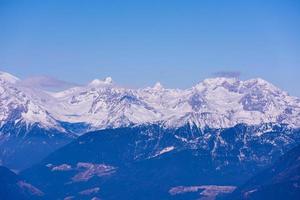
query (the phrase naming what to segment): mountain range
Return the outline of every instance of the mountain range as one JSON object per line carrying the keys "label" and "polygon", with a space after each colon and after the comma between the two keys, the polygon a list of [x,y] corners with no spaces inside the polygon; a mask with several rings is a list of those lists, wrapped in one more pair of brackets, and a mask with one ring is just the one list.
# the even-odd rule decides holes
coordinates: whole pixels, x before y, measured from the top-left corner
{"label": "mountain range", "polygon": [[215,78],[207,79],[189,89],[165,89],[159,82],[153,87],[138,89],[131,89],[118,86],[109,77],[102,81],[97,79],[85,86],[75,87],[56,93],[29,88],[22,85],[22,80],[7,73],[1,72],[0,76],[1,86],[0,90],[1,98],[1,126],[14,116],[15,123],[26,122],[27,126],[36,123],[47,129],[54,129],[64,132],[70,131],[59,122],[86,124],[87,130],[94,130],[123,127],[134,124],[151,123],[163,123],[168,127],[179,127],[188,122],[194,123],[201,128],[207,126],[211,128],[229,128],[241,123],[252,125],[264,123],[283,123],[296,127],[300,127],[300,99],[289,95],[285,92],[264,80],[258,78],[242,81],[235,78]]}
{"label": "mountain range", "polygon": [[[265,189],[272,185],[267,182],[277,175],[276,166],[282,165],[279,159],[292,149],[300,144],[300,99],[292,96],[266,81],[260,78],[243,81],[236,78],[217,77],[205,80],[188,89],[166,89],[159,82],[152,87],[135,89],[118,86],[110,77],[100,80],[96,79],[84,86],[78,86],[57,92],[30,87],[22,80],[6,72],[0,72],[0,164],[14,170],[18,175],[3,167],[1,172],[17,180],[11,183],[13,188],[19,191],[15,194],[28,196],[33,195],[20,189],[19,181],[40,192],[32,198],[53,199],[189,199],[214,199],[232,192],[232,199],[245,199],[245,193],[254,190],[256,199],[262,199]],[[275,172],[266,177],[264,181],[256,181],[255,175],[275,165]],[[291,170],[289,177],[299,176],[298,170]],[[289,184],[286,191],[292,190]]]}
{"label": "mountain range", "polygon": [[[158,125],[153,125],[101,130],[85,134],[69,144],[51,154],[38,164],[22,172],[21,175],[29,182],[34,184],[43,191],[47,191],[46,199],[62,199],[66,198],[77,199],[91,199],[95,197],[102,199],[173,199],[182,198],[187,200],[197,199],[194,195],[190,197],[182,191],[172,194],[174,190],[187,187],[199,187],[199,193],[204,187],[221,186],[214,189],[216,193],[225,188],[232,190],[246,181],[261,170],[275,162],[283,154],[300,143],[300,130],[294,130],[285,126],[273,125],[269,124],[264,126],[248,126],[240,124],[232,128],[218,129],[207,128],[202,130],[194,126],[187,125],[176,129],[166,129]],[[79,195],[86,190],[94,191],[89,194]]]}

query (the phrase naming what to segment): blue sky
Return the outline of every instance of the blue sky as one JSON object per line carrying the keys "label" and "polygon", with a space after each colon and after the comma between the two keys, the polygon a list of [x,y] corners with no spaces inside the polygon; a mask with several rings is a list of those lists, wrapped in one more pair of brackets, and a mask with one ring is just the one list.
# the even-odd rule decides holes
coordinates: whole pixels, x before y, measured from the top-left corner
{"label": "blue sky", "polygon": [[116,1],[112,0],[102,1],[78,1],[74,0],[30,1],[0,0],[0,70],[6,71],[23,78],[38,75],[46,75],[73,82],[85,83],[92,79],[110,76],[119,84],[132,87],[152,85],[158,80],[167,87],[187,88],[219,71],[231,71],[241,73],[243,79],[258,77],[264,78],[294,95],[300,96],[299,84],[300,64],[300,0],[263,1],[253,0],[249,1],[211,0],[194,1],[186,0]]}

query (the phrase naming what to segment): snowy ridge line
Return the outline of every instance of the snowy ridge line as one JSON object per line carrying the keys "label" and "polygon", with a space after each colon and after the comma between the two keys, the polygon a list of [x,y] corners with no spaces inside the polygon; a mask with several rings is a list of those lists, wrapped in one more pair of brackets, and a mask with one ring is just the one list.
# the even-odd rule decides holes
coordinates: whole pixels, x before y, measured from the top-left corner
{"label": "snowy ridge line", "polygon": [[0,127],[7,123],[16,124],[20,123],[33,124],[37,123],[41,126],[50,129],[58,129],[62,131],[66,131],[60,122],[72,124],[79,123],[87,124],[90,130],[97,129],[114,128],[149,123],[162,123],[167,127],[179,127],[187,123],[194,124],[198,127],[224,128],[231,127],[241,123],[252,125],[268,123],[278,123],[287,124],[293,127],[300,127],[300,99],[289,95],[265,80],[259,78],[242,81],[235,78],[216,78],[206,79],[193,87],[186,89],[166,89],[159,82],[155,86],[139,89],[130,89],[117,86],[110,77],[103,80],[96,79],[85,86],[75,87],[59,92],[49,92],[23,86],[20,79],[4,72],[0,72]]}

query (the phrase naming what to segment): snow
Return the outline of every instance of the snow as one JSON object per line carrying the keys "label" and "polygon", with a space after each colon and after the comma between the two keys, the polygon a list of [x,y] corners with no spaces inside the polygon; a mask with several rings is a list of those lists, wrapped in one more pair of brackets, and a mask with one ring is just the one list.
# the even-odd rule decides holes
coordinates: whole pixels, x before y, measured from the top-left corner
{"label": "snow", "polygon": [[169,146],[165,148],[164,148],[156,153],[152,156],[148,157],[150,158],[153,158],[161,155],[172,151],[176,148],[173,146]]}
{"label": "snow", "polygon": [[103,80],[95,79],[91,82],[90,81],[89,86],[95,87],[111,85],[113,83],[113,79],[111,77],[107,77]]}
{"label": "snow", "polygon": [[108,84],[112,84],[113,83],[113,79],[110,77],[106,77],[104,80],[105,83]]}
{"label": "snow", "polygon": [[56,122],[61,121],[72,123],[85,123],[90,125],[91,129],[100,129],[122,127],[137,124],[162,123],[166,127],[179,127],[187,123],[194,124],[200,128],[207,126],[213,128],[228,128],[240,123],[255,125],[272,122],[289,124],[293,127],[300,127],[300,99],[290,95],[264,80],[259,78],[242,81],[235,78],[216,78],[206,79],[193,87],[186,89],[165,89],[159,82],[153,87],[134,89],[121,87],[114,84],[110,76],[103,80],[95,79],[89,85],[71,88],[57,93],[36,90],[17,84],[19,79],[7,73],[0,72],[0,126],[4,124],[14,112],[20,112],[21,117],[14,119],[16,123],[23,122],[30,124],[39,123],[42,127],[58,129],[62,131],[66,131]]}
{"label": "snow", "polygon": [[234,186],[225,186],[207,185],[203,185],[201,186],[181,186],[175,187],[169,190],[169,193],[173,196],[186,193],[192,193],[199,192],[200,200],[212,200],[216,198],[217,196],[221,194],[231,193],[237,188]]}
{"label": "snow", "polygon": [[246,198],[250,198],[248,197],[259,190],[256,189],[255,189],[245,192],[244,197]]}
{"label": "snow", "polygon": [[63,199],[65,200],[72,200],[76,198],[73,196],[68,196]]}
{"label": "snow", "polygon": [[100,177],[104,176],[108,176],[112,174],[117,170],[115,167],[108,165],[104,164],[90,163],[82,162],[78,162],[75,166],[70,164],[64,163],[58,165],[54,165],[50,163],[45,166],[51,171],[54,172],[62,172],[69,171],[76,172],[76,174],[71,179],[75,182],[82,182],[87,181],[93,177],[96,176]]}
{"label": "snow", "polygon": [[17,83],[20,79],[8,73],[0,71],[0,80],[13,84]]}
{"label": "snow", "polygon": [[24,191],[27,191],[34,195],[39,196],[43,196],[44,194],[44,193],[32,185],[24,181],[18,181],[17,185]]}
{"label": "snow", "polygon": [[90,200],[101,200],[101,199],[97,197],[94,197]]}
{"label": "snow", "polygon": [[16,78],[10,78],[10,82],[5,81],[0,83],[0,118],[1,126],[8,121],[12,121],[15,123],[25,123],[29,126],[35,123],[39,123],[39,125],[48,129],[54,128],[59,130],[64,131],[58,124],[56,119],[52,116],[48,110],[45,105],[52,107],[51,105],[55,104],[53,98],[42,91],[38,91],[33,89],[25,88],[17,84],[12,84],[11,80],[20,80]]}
{"label": "snow", "polygon": [[167,147],[160,151],[159,153],[160,155],[171,151],[175,149],[175,147],[173,146],[169,146],[171,147]]}
{"label": "snow", "polygon": [[72,167],[70,165],[66,164],[63,164],[58,166],[52,167],[52,171],[68,171],[72,170]]}
{"label": "snow", "polygon": [[75,182],[82,182],[87,181],[93,177],[96,176],[100,177],[104,176],[108,176],[114,173],[115,173],[116,169],[115,167],[103,164],[87,163],[79,162],[81,163],[77,163],[77,167],[76,169],[80,171],[80,172],[75,175],[72,179]]}
{"label": "snow", "polygon": [[100,190],[100,188],[98,187],[93,188],[89,189],[79,192],[79,194],[84,195],[88,195],[97,194]]}
{"label": "snow", "polygon": [[163,154],[174,150],[176,148],[173,146],[169,146],[171,147],[167,147],[161,150],[158,154],[158,155],[162,155]]}
{"label": "snow", "polygon": [[162,84],[159,82],[158,82],[154,85],[153,89],[156,90],[162,90],[163,88]]}

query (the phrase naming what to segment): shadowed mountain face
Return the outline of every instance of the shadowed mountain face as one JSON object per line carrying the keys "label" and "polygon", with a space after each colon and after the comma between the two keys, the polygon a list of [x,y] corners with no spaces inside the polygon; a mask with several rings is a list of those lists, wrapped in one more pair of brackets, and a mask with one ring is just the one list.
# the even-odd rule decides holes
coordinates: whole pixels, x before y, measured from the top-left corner
{"label": "shadowed mountain face", "polygon": [[45,129],[36,124],[29,127],[22,123],[11,125],[13,124],[7,123],[0,130],[1,133],[0,138],[0,163],[12,169],[21,170],[29,167],[36,163],[40,162],[45,156],[57,149],[63,146],[72,141],[75,137],[70,134],[62,133],[57,130],[53,129]]}
{"label": "shadowed mountain face", "polygon": [[[300,143],[300,132],[283,125],[246,126],[241,124],[229,129],[199,129],[195,126],[187,125],[177,129],[167,129],[157,125],[138,126],[130,128],[121,128],[92,132],[80,137],[73,142],[53,153],[36,166],[22,172],[22,176],[46,192],[46,198],[51,199],[70,197],[76,197],[76,199],[90,199],[94,197],[106,199],[194,199],[206,194],[205,190],[219,192],[227,188],[213,186],[238,186],[260,170],[272,163],[285,152]],[[179,188],[185,188],[177,193],[171,192]],[[184,192],[190,190],[195,192]]]}
{"label": "shadowed mountain face", "polygon": [[20,177],[13,172],[8,169],[4,167],[0,166],[0,198],[3,200],[27,200],[42,199],[43,193],[43,192],[38,189],[30,184],[21,179]]}
{"label": "shadowed mountain face", "polygon": [[238,189],[231,195],[226,199],[230,200],[234,199],[257,200],[267,199],[278,200],[286,199],[293,200],[298,200],[300,197],[300,146],[297,147],[288,152],[284,155],[276,162],[269,168],[263,171],[252,178],[244,185]]}
{"label": "shadowed mountain face", "polygon": [[35,163],[38,162],[48,154],[68,143],[76,137],[72,132],[72,129],[67,129],[59,122],[44,108],[43,104],[50,105],[51,100],[46,93],[21,86],[17,84],[20,79],[7,74],[0,73],[0,164],[8,167],[12,169],[20,170],[31,166]]}

